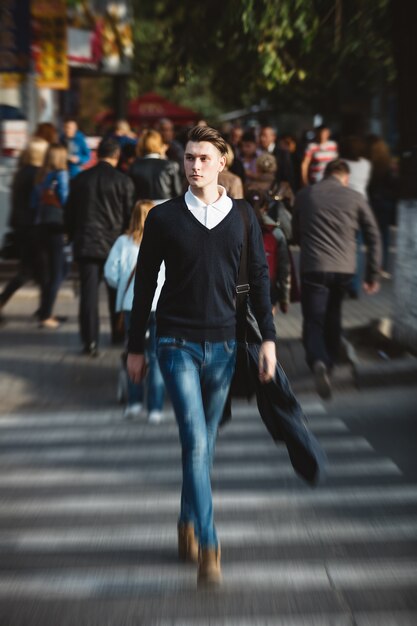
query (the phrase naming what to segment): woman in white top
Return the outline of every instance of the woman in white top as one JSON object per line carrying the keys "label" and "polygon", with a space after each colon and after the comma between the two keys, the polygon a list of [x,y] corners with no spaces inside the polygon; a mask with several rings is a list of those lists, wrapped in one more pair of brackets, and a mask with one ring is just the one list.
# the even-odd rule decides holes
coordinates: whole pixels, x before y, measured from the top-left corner
{"label": "woman in white top", "polygon": [[[340,156],[348,165],[350,170],[348,186],[358,192],[368,200],[368,194],[367,189],[371,175],[371,165],[370,161],[362,156],[365,151],[365,142],[358,136],[352,136],[347,137],[340,142]],[[357,263],[356,272],[352,280],[350,293],[351,297],[355,298],[359,297],[364,269],[364,262],[362,250],[363,242],[363,236],[360,230],[357,235]]]}
{"label": "woman in white top", "polygon": [[[126,335],[129,328],[134,289],[134,280],[138,255],[146,218],[149,212],[155,204],[150,200],[137,201],[133,210],[128,231],[117,239],[110,252],[104,267],[104,275],[108,284],[117,290],[115,312],[124,312]],[[151,423],[161,422],[165,393],[165,388],[154,348],[155,344],[155,312],[157,303],[165,278],[165,268],[162,264],[158,278],[158,283],[152,307],[151,318],[149,324],[149,341],[148,352],[149,366],[147,382],[147,398],[148,418]],[[144,391],[143,384],[134,384],[128,379],[125,368],[121,375],[127,380],[127,399],[128,403],[124,413],[125,417],[131,418],[139,415],[142,409],[144,397]]]}

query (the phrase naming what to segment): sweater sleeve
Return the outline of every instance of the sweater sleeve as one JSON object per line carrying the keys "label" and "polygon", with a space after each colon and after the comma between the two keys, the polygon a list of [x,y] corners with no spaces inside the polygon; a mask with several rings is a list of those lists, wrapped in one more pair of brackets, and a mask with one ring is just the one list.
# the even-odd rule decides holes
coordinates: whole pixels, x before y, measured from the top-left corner
{"label": "sweater sleeve", "polygon": [[250,217],[249,240],[249,268],[250,300],[254,314],[258,323],[261,334],[264,341],[274,341],[276,338],[276,332],[271,308],[270,293],[270,285],[269,272],[265,254],[261,229],[253,211],[249,211]]}
{"label": "sweater sleeve", "polygon": [[155,218],[155,213],[151,212],[146,219],[144,232],[139,252],[134,287],[134,294],[130,325],[128,344],[128,353],[144,354],[145,333],[153,299],[157,284],[159,270],[163,259],[160,228],[158,222]]}

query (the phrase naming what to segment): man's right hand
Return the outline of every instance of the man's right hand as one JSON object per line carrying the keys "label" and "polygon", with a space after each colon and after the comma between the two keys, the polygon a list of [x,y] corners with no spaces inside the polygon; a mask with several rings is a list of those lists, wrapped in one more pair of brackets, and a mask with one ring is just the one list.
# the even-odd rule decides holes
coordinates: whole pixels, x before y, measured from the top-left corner
{"label": "man's right hand", "polygon": [[129,353],[127,359],[127,370],[129,377],[133,383],[138,384],[145,378],[146,372],[146,362],[144,354],[133,354]]}
{"label": "man's right hand", "polygon": [[378,293],[380,286],[379,282],[375,281],[373,282],[369,282],[371,283],[366,282],[363,284],[363,288],[366,294],[371,295]]}

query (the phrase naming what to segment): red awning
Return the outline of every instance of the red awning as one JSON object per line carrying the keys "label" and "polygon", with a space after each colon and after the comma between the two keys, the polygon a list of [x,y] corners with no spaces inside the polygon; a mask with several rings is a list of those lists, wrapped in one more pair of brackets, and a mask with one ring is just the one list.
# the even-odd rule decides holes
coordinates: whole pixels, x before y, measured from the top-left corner
{"label": "red awning", "polygon": [[149,92],[133,100],[128,103],[128,112],[127,116],[129,121],[142,123],[147,122],[155,122],[159,119],[165,117],[171,119],[174,123],[181,124],[194,124],[199,118],[199,114],[188,108],[177,105],[172,102],[153,92]]}
{"label": "red awning", "polygon": [[[127,119],[131,125],[135,126],[142,125],[152,125],[161,118],[169,118],[175,125],[193,125],[200,119],[200,115],[191,109],[180,106],[172,102],[153,92],[149,92],[129,102],[127,109]],[[107,124],[115,121],[114,115],[112,111],[106,111],[96,116],[96,122]]]}

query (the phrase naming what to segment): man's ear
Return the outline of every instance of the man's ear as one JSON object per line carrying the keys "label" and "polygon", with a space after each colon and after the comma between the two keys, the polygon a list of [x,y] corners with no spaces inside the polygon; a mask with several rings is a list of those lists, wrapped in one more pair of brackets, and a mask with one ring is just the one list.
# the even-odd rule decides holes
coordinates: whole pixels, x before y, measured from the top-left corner
{"label": "man's ear", "polygon": [[225,168],[226,162],[226,157],[227,156],[223,155],[220,157],[219,166],[218,172],[220,173]]}

